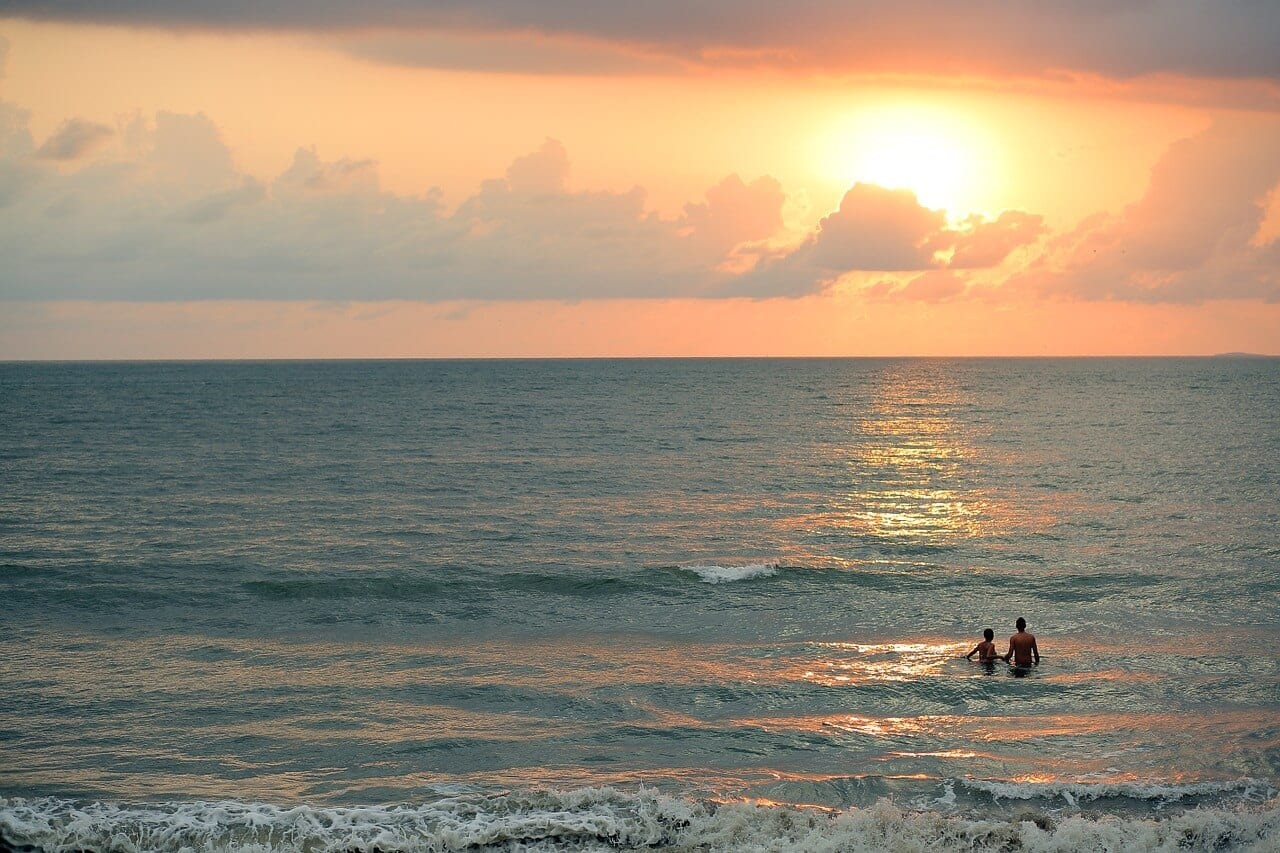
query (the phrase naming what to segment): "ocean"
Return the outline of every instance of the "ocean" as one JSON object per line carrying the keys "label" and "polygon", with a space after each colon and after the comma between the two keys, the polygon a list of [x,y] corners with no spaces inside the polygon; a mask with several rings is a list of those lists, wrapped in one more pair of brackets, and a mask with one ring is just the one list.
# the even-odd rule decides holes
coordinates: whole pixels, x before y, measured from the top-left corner
{"label": "ocean", "polygon": [[[514,851],[519,850],[1280,850],[1280,359],[803,359],[44,363],[0,365],[0,850]],[[1020,615],[1038,639],[1039,667],[986,666],[963,659],[990,627],[1002,654]]]}

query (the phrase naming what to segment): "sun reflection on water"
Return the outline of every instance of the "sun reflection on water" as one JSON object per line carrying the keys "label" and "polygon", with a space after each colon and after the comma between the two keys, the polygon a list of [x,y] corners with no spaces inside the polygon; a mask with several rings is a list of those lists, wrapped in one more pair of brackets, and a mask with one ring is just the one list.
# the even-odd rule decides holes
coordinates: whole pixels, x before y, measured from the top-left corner
{"label": "sun reflection on water", "polygon": [[875,644],[821,643],[818,647],[832,650],[835,654],[808,661],[796,675],[799,679],[826,686],[843,686],[879,682],[905,682],[940,674],[955,655],[958,647],[953,644],[933,643],[891,643]]}
{"label": "sun reflection on water", "polygon": [[955,414],[969,401],[943,366],[912,362],[886,373],[877,389],[869,412],[853,426],[853,441],[844,449],[851,487],[827,520],[833,526],[844,531],[898,541],[942,544],[995,532],[1007,526],[1009,511],[978,480],[980,456],[972,441],[974,426],[964,424]]}

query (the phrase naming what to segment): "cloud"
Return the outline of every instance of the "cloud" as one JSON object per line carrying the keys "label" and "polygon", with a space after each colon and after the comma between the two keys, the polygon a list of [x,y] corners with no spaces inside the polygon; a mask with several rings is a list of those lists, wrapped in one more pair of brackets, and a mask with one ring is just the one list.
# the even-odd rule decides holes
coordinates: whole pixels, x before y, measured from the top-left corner
{"label": "cloud", "polygon": [[6,37],[0,34],[0,79],[4,79],[7,69],[7,62],[10,45]]}
{"label": "cloud", "polygon": [[241,186],[211,194],[195,201],[189,205],[185,212],[178,217],[189,224],[207,224],[221,219],[237,207],[258,202],[265,198],[265,190],[259,182],[251,178],[245,178]]}
{"label": "cloud", "polygon": [[230,152],[215,123],[202,113],[188,114],[159,111],[152,127],[138,118],[125,130],[131,145],[155,182],[185,188],[198,188],[201,193],[239,180]]}
{"label": "cloud", "polygon": [[968,229],[957,237],[948,266],[963,269],[984,268],[998,265],[1017,248],[1032,243],[1047,232],[1042,216],[1019,211],[1005,210],[994,221],[985,221],[980,217],[970,217],[965,223]]}
{"label": "cloud", "polygon": [[30,160],[34,152],[34,144],[28,128],[29,112],[0,101],[0,209],[13,203],[38,179],[40,171]]}
{"label": "cloud", "polygon": [[376,165],[371,159],[355,160],[344,159],[327,163],[321,160],[315,147],[298,149],[290,166],[277,180],[277,188],[286,193],[311,192],[341,192],[360,191],[377,192],[378,184]]}
{"label": "cloud", "polygon": [[[1122,79],[1164,73],[1207,78],[1280,78],[1280,5],[1254,0],[1172,0],[1120,3],[1109,0],[976,0],[965,4],[946,0],[800,0],[787,4],[750,0],[707,0],[694,5],[667,0],[631,4],[512,0],[369,0],[360,4],[295,0],[269,3],[229,0],[213,3],[190,0],[8,0],[6,14],[29,18],[159,27],[328,32],[342,40],[359,32],[350,49],[361,55],[398,63],[498,70],[630,71],[636,62],[668,60],[698,65],[747,65],[839,71],[954,73],[958,71],[1050,75],[1065,70]],[[507,49],[468,50],[484,40],[519,37],[524,43]]]}
{"label": "cloud", "polygon": [[1280,181],[1280,121],[1272,118],[1237,118],[1218,122],[1204,132],[1174,144],[1154,167],[1145,196],[1116,215],[1093,216],[1076,228],[1052,239],[1026,272],[1010,283],[1040,294],[1055,294],[1090,300],[1194,302],[1227,298],[1258,298],[1280,301],[1280,236],[1262,233],[1269,197]]}
{"label": "cloud", "polygon": [[801,242],[780,243],[786,232],[782,212],[788,198],[776,179],[728,176],[673,218],[647,210],[644,190],[572,191],[568,152],[551,138],[446,213],[438,192],[406,197],[382,190],[372,160],[324,160],[314,148],[298,149],[290,166],[268,183],[239,172],[216,126],[206,116],[160,112],[151,123],[139,118],[125,126],[112,148],[70,172],[51,168],[33,151],[23,111],[0,112],[7,155],[0,162],[0,246],[11,272],[0,284],[0,298],[219,299],[223,298],[480,300],[696,297],[801,295],[818,292],[853,270],[920,270],[945,266],[947,251],[970,267],[997,263],[1013,248],[1039,237],[1039,218],[1019,213],[949,227],[942,211],[924,208],[910,192],[860,184]]}
{"label": "cloud", "polygon": [[31,156],[34,152],[34,142],[28,127],[30,115],[28,111],[7,103],[0,101],[0,159],[11,162],[21,161]]}
{"label": "cloud", "polygon": [[62,161],[75,160],[89,153],[102,142],[113,134],[113,129],[104,125],[77,118],[66,120],[40,147],[36,153],[37,158]]}
{"label": "cloud", "polygon": [[739,246],[771,237],[781,226],[785,195],[775,180],[728,177],[675,217],[662,217],[647,209],[644,191],[575,191],[569,188],[570,162],[562,143],[549,139],[447,213],[437,191],[410,197],[382,190],[373,161],[324,158],[313,148],[298,149],[290,166],[269,182],[239,172],[215,125],[205,116],[161,112],[150,122],[138,119],[126,125],[110,146],[71,170],[55,169],[33,151],[25,112],[5,107],[0,118],[0,246],[7,272],[0,280],[0,299],[77,298],[143,300],[222,299],[575,299],[709,295],[735,272],[723,267]]}
{"label": "cloud", "polygon": [[337,38],[339,49],[359,58],[387,65],[452,70],[506,73],[562,75],[669,75],[688,70],[689,63],[678,58],[616,42],[572,36],[531,35],[527,32],[497,33],[380,30]]}
{"label": "cloud", "polygon": [[930,210],[919,204],[914,193],[903,189],[893,190],[859,182],[843,198],[837,211],[822,219],[817,232],[808,249],[809,262],[821,268],[831,270],[920,270],[931,265],[934,251],[930,238],[943,229],[946,219],[943,210]]}
{"label": "cloud", "polygon": [[547,139],[537,152],[517,158],[508,168],[506,174],[507,185],[516,195],[544,195],[565,193],[569,174],[569,161],[567,152],[558,140]]}
{"label": "cloud", "polygon": [[0,256],[6,259],[0,299],[188,300],[192,299],[365,300],[572,300],[687,297],[795,297],[822,292],[847,279],[871,300],[926,302],[1047,297],[1142,302],[1193,302],[1222,299],[1280,299],[1280,119],[1233,117],[1171,147],[1155,167],[1145,196],[1116,214],[1100,214],[1063,233],[1047,236],[1042,217],[1018,210],[950,223],[942,211],[924,207],[911,192],[857,183],[814,229],[799,235],[788,231],[781,215],[788,198],[776,179],[727,176],[675,217],[649,210],[644,190],[579,190],[572,188],[570,157],[562,144],[550,138],[448,211],[438,191],[406,196],[382,189],[375,162],[358,159],[325,160],[314,148],[298,148],[290,167],[269,181],[239,171],[215,124],[207,116],[161,112],[152,120],[134,119],[70,165],[54,165],[33,144],[26,112],[0,102]]}
{"label": "cloud", "polygon": [[816,230],[801,243],[784,251],[762,252],[759,264],[749,273],[729,285],[734,293],[749,295],[789,294],[800,295],[824,289],[851,272],[918,271],[946,267],[969,268],[998,266],[1014,249],[1036,242],[1044,232],[1042,217],[1018,211],[1007,211],[992,222],[975,215],[956,227],[948,224],[945,212],[924,207],[910,190],[885,188],[858,182],[845,194],[837,210],[822,219]]}
{"label": "cloud", "polygon": [[738,175],[731,175],[706,192],[706,202],[685,205],[684,219],[695,238],[706,243],[711,254],[722,254],[742,244],[765,240],[783,231],[782,208],[787,198],[779,182],[771,177],[762,177],[747,185]]}

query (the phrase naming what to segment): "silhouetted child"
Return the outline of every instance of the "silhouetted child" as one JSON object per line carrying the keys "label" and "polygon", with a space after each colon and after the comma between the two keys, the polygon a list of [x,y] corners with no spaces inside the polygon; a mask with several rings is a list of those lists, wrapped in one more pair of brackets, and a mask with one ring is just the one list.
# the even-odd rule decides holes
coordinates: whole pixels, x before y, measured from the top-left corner
{"label": "silhouetted child", "polygon": [[983,663],[994,662],[998,656],[996,650],[993,640],[994,636],[994,632],[992,628],[988,628],[983,631],[984,640],[976,645],[965,657],[971,660],[975,653],[979,655],[978,661]]}

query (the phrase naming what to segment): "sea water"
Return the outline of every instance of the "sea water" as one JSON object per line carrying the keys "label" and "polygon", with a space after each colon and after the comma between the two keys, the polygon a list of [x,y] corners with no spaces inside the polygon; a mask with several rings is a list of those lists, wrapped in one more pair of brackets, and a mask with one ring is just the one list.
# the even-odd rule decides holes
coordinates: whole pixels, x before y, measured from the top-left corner
{"label": "sea water", "polygon": [[[1280,360],[1225,359],[1039,360],[703,360],[0,364],[0,850],[439,850],[1278,849],[1280,836]],[[1037,636],[1043,663],[1028,673],[963,660],[989,626],[1002,653],[1020,615]]]}

